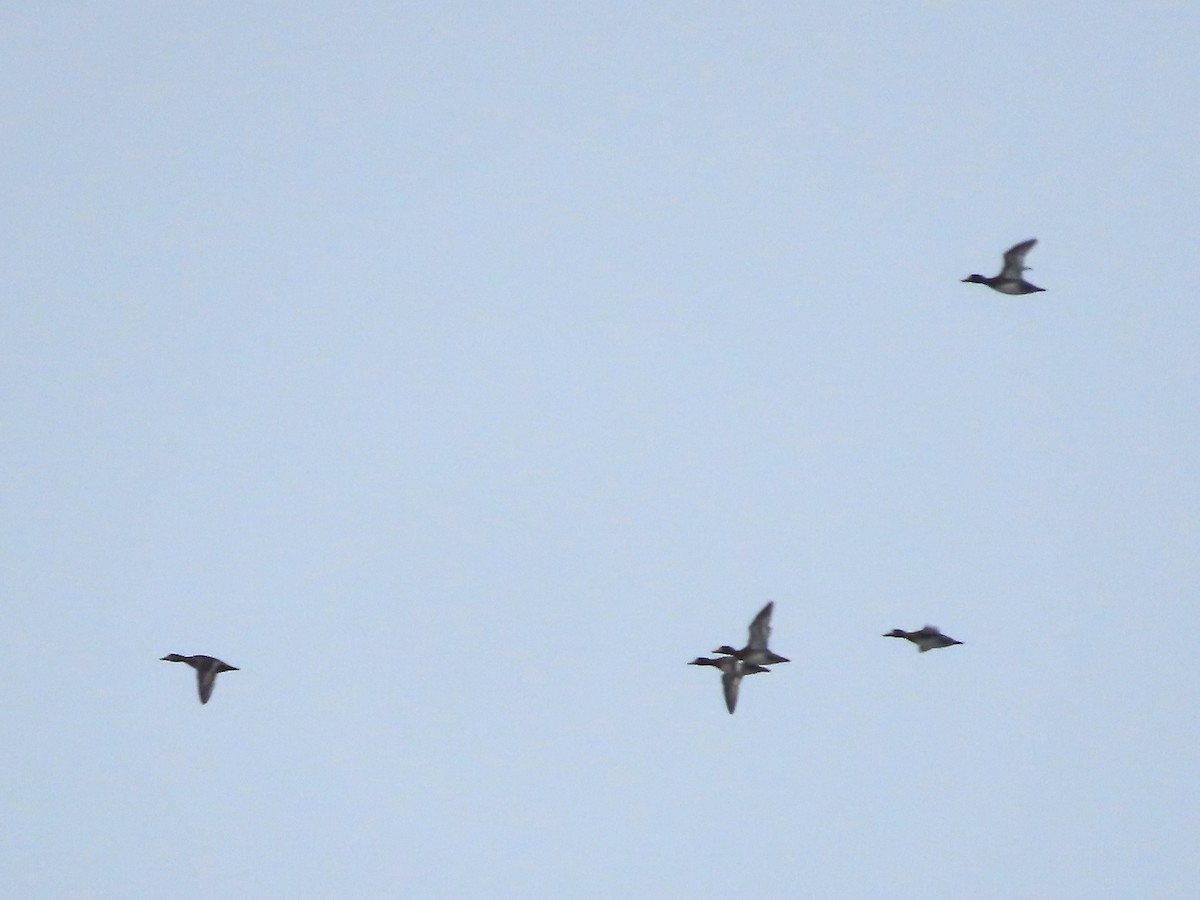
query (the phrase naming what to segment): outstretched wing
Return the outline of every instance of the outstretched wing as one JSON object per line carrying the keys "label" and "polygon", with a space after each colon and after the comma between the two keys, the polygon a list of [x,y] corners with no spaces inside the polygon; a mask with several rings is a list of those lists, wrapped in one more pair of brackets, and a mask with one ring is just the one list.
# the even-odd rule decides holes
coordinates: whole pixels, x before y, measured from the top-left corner
{"label": "outstretched wing", "polygon": [[767,603],[754,619],[749,627],[748,649],[764,650],[768,648],[768,642],[771,632],[770,621],[773,610],[773,601]]}
{"label": "outstretched wing", "polygon": [[731,666],[725,669],[722,674],[722,682],[725,701],[729,714],[734,713],[737,704],[738,694],[741,678],[741,674],[736,667]]}
{"label": "outstretched wing", "polygon": [[198,667],[197,672],[198,690],[201,704],[206,704],[210,698],[215,685],[217,670],[215,666],[210,665],[203,667]]}
{"label": "outstretched wing", "polygon": [[1037,241],[1036,237],[1015,245],[1004,253],[1004,265],[1000,276],[1004,278],[1020,279],[1027,268],[1024,264],[1025,257]]}

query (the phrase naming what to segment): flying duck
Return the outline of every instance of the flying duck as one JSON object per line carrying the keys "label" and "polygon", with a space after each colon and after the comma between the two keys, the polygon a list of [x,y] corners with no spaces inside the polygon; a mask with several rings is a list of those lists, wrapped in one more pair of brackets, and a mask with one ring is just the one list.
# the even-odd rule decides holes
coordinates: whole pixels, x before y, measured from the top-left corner
{"label": "flying duck", "polygon": [[745,662],[760,665],[767,665],[791,661],[768,650],[768,640],[771,633],[770,620],[773,610],[773,601],[766,604],[749,626],[748,644],[743,648],[737,651],[726,644],[711,652],[729,655]]}
{"label": "flying duck", "polygon": [[740,683],[745,675],[771,671],[763,666],[744,662],[734,656],[725,656],[718,658],[709,658],[699,657],[689,663],[689,665],[712,666],[721,670],[723,691],[726,705],[729,713],[733,714],[736,707]]}
{"label": "flying duck", "polygon": [[1018,295],[1045,291],[1024,279],[1023,272],[1029,268],[1023,265],[1026,255],[1038,241],[1034,238],[1015,245],[1004,253],[1004,264],[999,274],[993,277],[986,277],[975,273],[961,281],[984,284],[1002,293],[1013,295]]}
{"label": "flying duck", "polygon": [[963,643],[940,632],[938,628],[927,625],[920,630],[909,632],[899,629],[895,629],[882,636],[907,639],[916,645],[921,653],[934,649],[958,645]]}
{"label": "flying duck", "polygon": [[162,661],[182,662],[188,664],[196,670],[199,697],[202,704],[206,704],[212,693],[217,675],[222,672],[229,671],[237,671],[238,667],[233,667],[218,659],[205,655],[184,656],[172,653],[161,658]]}

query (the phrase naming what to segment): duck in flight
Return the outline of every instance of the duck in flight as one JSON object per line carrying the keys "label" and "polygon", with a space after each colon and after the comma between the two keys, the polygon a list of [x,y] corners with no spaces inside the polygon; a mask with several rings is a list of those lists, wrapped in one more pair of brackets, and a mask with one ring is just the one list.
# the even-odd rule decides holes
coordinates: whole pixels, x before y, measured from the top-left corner
{"label": "duck in flight", "polygon": [[954,639],[940,632],[938,628],[927,624],[922,629],[910,632],[899,629],[894,629],[883,636],[888,637],[903,638],[908,640],[917,646],[919,652],[923,653],[932,649],[943,648],[964,643]]}
{"label": "duck in flight", "polygon": [[698,657],[688,665],[711,666],[720,669],[722,673],[722,683],[725,702],[729,713],[733,714],[736,708],[739,689],[742,678],[746,675],[771,671],[763,666],[745,662],[734,656],[724,656],[717,658]]}
{"label": "duck in flight", "polygon": [[1004,253],[1004,265],[998,275],[991,277],[973,274],[961,280],[965,282],[984,284],[1002,293],[1013,295],[1018,295],[1045,291],[1024,279],[1023,272],[1029,268],[1024,265],[1025,256],[1038,241],[1034,238],[1015,245]]}
{"label": "duck in flight", "polygon": [[161,658],[162,661],[183,662],[196,669],[199,696],[201,704],[206,704],[212,693],[217,675],[222,672],[240,670],[212,656],[202,655],[184,656],[172,653]]}
{"label": "duck in flight", "polygon": [[768,649],[768,640],[771,633],[770,621],[773,610],[773,601],[766,604],[749,626],[748,644],[738,651],[727,645],[723,645],[712,652],[734,657],[744,662],[761,666],[791,661]]}

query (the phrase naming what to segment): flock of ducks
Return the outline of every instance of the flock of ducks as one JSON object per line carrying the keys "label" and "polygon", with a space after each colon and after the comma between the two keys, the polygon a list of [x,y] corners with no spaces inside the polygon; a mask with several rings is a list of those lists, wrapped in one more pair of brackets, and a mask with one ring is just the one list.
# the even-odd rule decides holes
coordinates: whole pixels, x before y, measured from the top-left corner
{"label": "flock of ducks", "polygon": [[739,651],[725,644],[712,652],[724,655],[719,658],[698,657],[688,665],[712,666],[721,670],[725,703],[730,715],[735,711],[741,679],[746,675],[770,671],[767,665],[791,661],[768,649],[768,640],[771,632],[770,623],[774,601],[767,603],[754,619],[749,627],[749,638],[746,646]]}
{"label": "flock of ducks", "polygon": [[[746,647],[736,650],[726,644],[711,652],[723,655],[716,657],[697,657],[688,665],[711,666],[721,671],[724,698],[728,713],[733,714],[736,708],[741,681],[747,675],[769,672],[769,665],[790,661],[767,648],[774,602],[769,602],[756,616],[749,627],[749,639]],[[1003,267],[996,276],[970,275],[963,282],[984,284],[999,292],[1010,295],[1019,295],[1045,291],[1024,279],[1024,272],[1030,269],[1023,264],[1027,255],[1037,242],[1037,238],[1033,238],[1014,245],[1003,254]],[[913,632],[895,628],[882,636],[906,639],[915,645],[920,653],[935,649],[958,645],[963,643],[948,636],[932,625],[927,625]]]}
{"label": "flock of ducks", "polygon": [[[730,714],[735,712],[741,680],[746,675],[771,671],[767,666],[791,661],[769,650],[770,620],[773,610],[773,601],[766,604],[749,626],[749,638],[745,647],[738,649],[724,645],[711,652],[723,655],[716,658],[698,657],[688,665],[710,666],[720,669],[725,703]],[[206,704],[212,695],[217,675],[223,672],[240,670],[219,659],[206,655],[185,656],[171,653],[161,658],[162,661],[181,662],[191,666],[196,672],[198,692],[201,704]],[[915,644],[921,652],[963,643],[941,633],[936,627],[928,625],[919,630],[907,632],[897,628],[882,636],[904,638]]]}
{"label": "flock of ducks", "polygon": [[[736,650],[726,644],[711,652],[723,655],[715,658],[697,657],[689,665],[710,666],[721,670],[723,692],[727,710],[731,715],[735,711],[741,682],[744,676],[771,671],[767,666],[790,661],[768,649],[773,602],[769,602],[758,614],[749,626],[749,639],[746,647]],[[999,292],[1010,295],[1019,295],[1040,292],[1046,290],[1027,281],[1022,274],[1030,268],[1024,265],[1026,256],[1038,241],[1034,238],[1016,244],[1004,253],[1002,270],[995,276],[969,275],[963,282],[984,284]],[[947,636],[934,626],[927,625],[913,632],[895,628],[882,636],[906,639],[915,645],[920,653],[935,649],[958,645],[962,642]]]}
{"label": "flock of ducks", "polygon": [[[767,603],[756,616],[749,627],[749,638],[746,646],[739,651],[725,644],[711,652],[723,655],[717,658],[699,657],[687,664],[719,668],[722,674],[722,687],[728,713],[733,714],[736,708],[740,686],[743,676],[771,671],[769,665],[791,661],[768,649],[768,640],[771,633],[770,621],[773,610],[773,601]],[[896,628],[882,636],[907,639],[917,646],[919,652],[962,644],[962,642],[949,637],[933,626],[927,625],[921,629],[911,632]]]}
{"label": "flock of ducks", "polygon": [[[791,661],[770,650],[768,646],[773,602],[768,602],[750,624],[748,642],[740,651],[726,644],[711,652],[722,655],[714,658],[698,657],[688,665],[709,666],[720,669],[725,703],[730,714],[735,712],[741,680],[747,675],[769,672],[768,666]],[[1010,295],[1019,295],[1045,291],[1026,280],[1023,273],[1029,269],[1024,263],[1025,257],[1038,241],[1034,238],[1014,245],[1003,254],[1003,267],[996,276],[970,275],[963,282],[984,284],[999,292]],[[161,660],[185,663],[195,669],[200,702],[205,705],[210,699],[218,673],[239,669],[214,657],[203,655],[184,656],[170,652]],[[944,634],[935,626],[927,625],[916,631],[894,629],[882,636],[906,639],[914,644],[920,653],[963,643]]]}

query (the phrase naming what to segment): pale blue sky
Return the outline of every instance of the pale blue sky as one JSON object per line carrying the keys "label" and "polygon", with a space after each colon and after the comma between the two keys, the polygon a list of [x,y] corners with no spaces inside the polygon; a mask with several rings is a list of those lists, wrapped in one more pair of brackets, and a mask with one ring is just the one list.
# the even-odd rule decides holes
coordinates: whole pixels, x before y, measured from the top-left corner
{"label": "pale blue sky", "polygon": [[[1186,4],[629,3],[601,4],[10,4],[0,15],[3,133],[3,489],[0,753],[6,784],[0,861],[7,892],[23,898],[631,897],[1012,898],[1190,897],[1200,877],[1197,511],[1200,371],[1197,245],[1200,12]],[[717,674],[684,663],[744,632],[766,599],[776,601],[774,648],[794,661],[745,682],[737,715],[725,714]],[[1036,235],[1031,278],[1048,292],[1014,299],[958,279],[997,271],[1004,248]],[[167,652],[214,654],[236,666],[202,708],[190,669],[158,661]],[[880,634],[929,621],[966,643],[926,655]]]}

